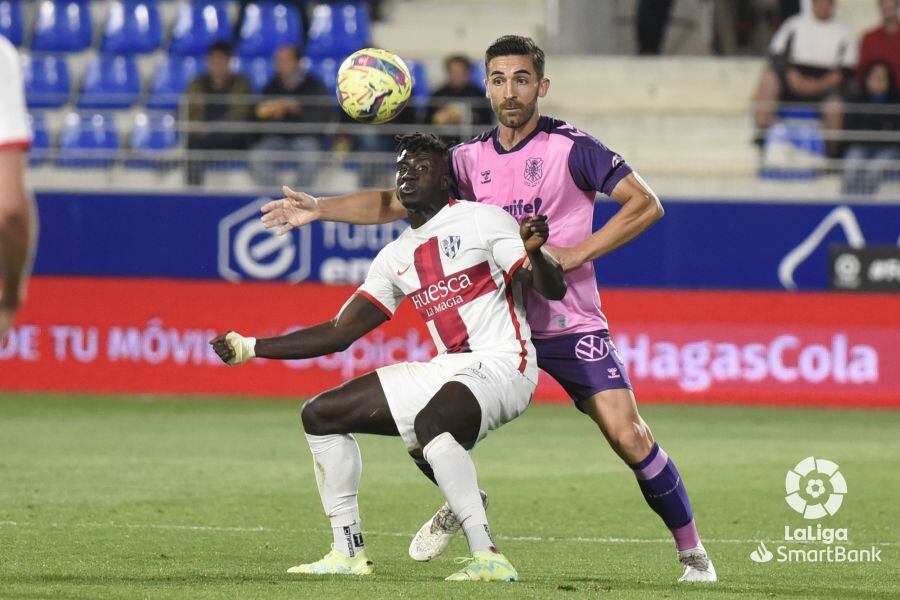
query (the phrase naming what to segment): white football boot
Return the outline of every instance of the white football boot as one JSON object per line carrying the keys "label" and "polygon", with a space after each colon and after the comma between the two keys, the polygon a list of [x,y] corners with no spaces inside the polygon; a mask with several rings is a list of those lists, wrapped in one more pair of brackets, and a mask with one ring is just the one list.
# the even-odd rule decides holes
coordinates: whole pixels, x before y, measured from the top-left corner
{"label": "white football boot", "polygon": [[[423,524],[412,540],[408,551],[411,558],[417,561],[428,561],[440,555],[448,546],[453,538],[461,528],[460,523],[446,502],[434,516]],[[486,509],[488,505],[488,496],[484,491],[480,491],[483,505]]]}
{"label": "white football boot", "polygon": [[714,566],[709,558],[705,549],[702,544],[694,548],[678,552],[678,559],[684,566],[684,571],[678,582],[699,582],[712,583],[717,581],[717,575]]}

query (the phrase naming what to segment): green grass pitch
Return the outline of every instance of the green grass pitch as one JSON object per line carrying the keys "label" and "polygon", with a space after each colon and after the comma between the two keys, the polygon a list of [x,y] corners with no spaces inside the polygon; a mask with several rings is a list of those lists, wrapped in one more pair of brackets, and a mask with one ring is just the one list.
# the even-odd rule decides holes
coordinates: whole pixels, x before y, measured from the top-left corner
{"label": "green grass pitch", "polygon": [[[179,398],[0,395],[0,598],[542,598],[617,597],[898,598],[900,565],[900,413],[689,406],[645,406],[642,412],[686,479],[701,532],[719,573],[720,583],[706,588],[675,583],[680,570],[667,532],[645,504],[630,472],[616,459],[588,419],[567,406],[533,406],[522,418],[490,436],[474,453],[481,485],[492,495],[489,517],[499,545],[521,572],[515,584],[446,583],[443,578],[457,568],[452,559],[467,554],[460,536],[443,557],[421,565],[405,555],[410,536],[441,502],[439,491],[417,473],[398,439],[359,436],[363,454],[362,517],[377,574],[366,578],[305,578],[284,573],[293,564],[319,558],[329,549],[330,533],[320,507],[307,448],[299,424],[298,403]],[[810,454],[838,462],[849,489],[839,513],[819,523],[848,529],[851,547],[878,545],[883,562],[850,564],[752,562],[748,556],[760,539],[775,547],[785,528],[807,525],[783,500],[785,471]]]}

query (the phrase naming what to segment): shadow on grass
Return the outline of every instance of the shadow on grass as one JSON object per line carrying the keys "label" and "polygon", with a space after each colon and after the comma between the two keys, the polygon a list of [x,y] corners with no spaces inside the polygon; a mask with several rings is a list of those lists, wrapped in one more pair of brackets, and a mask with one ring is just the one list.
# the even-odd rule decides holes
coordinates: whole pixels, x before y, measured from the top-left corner
{"label": "shadow on grass", "polygon": [[702,595],[723,596],[749,596],[825,598],[880,598],[896,600],[899,596],[893,591],[864,590],[856,587],[833,585],[817,585],[810,583],[758,585],[753,584],[721,582],[714,584],[678,583],[664,584],[633,580],[620,580],[609,578],[579,577],[567,577],[556,585],[557,591],[604,593],[619,594],[629,592],[642,592],[648,597],[661,598],[685,595],[690,596]]}

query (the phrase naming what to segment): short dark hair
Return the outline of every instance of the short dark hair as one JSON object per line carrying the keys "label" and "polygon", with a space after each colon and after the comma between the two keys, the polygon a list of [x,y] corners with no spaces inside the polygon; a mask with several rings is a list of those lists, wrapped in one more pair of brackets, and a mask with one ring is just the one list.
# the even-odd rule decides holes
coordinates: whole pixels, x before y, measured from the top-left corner
{"label": "short dark hair", "polygon": [[494,41],[488,48],[485,54],[485,65],[486,71],[491,60],[496,57],[513,55],[528,56],[532,59],[536,73],[539,79],[544,78],[545,56],[544,51],[538,46],[532,38],[516,35],[505,35]]}
{"label": "short dark hair", "polygon": [[454,63],[460,63],[465,65],[465,67],[471,71],[471,67],[472,67],[470,59],[464,55],[460,54],[455,54],[447,57],[444,62],[445,70],[449,70],[450,66]]}
{"label": "short dark hair", "polygon": [[233,56],[233,50],[232,45],[227,42],[223,41],[218,41],[209,46],[207,51],[207,55],[218,52],[218,53],[222,53],[229,57]]}
{"label": "short dark hair", "polygon": [[303,58],[303,51],[301,47],[295,44],[288,43],[284,43],[275,48],[275,53],[283,49],[287,49],[291,51],[293,55],[298,61]]}
{"label": "short dark hair", "polygon": [[410,153],[427,152],[431,153],[439,157],[445,162],[449,169],[450,160],[449,145],[433,134],[416,133],[395,136],[398,155],[405,151]]}

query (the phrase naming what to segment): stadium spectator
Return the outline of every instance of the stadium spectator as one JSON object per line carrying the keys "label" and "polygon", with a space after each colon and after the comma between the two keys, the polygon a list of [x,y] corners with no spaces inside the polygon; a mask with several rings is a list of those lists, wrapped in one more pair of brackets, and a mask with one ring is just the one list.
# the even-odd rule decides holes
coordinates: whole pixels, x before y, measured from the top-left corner
{"label": "stadium spectator", "polygon": [[[845,123],[845,129],[849,132],[865,132],[869,134],[888,133],[900,136],[900,95],[892,66],[882,60],[870,64],[863,77],[863,88],[853,102],[860,104],[859,110],[849,111]],[[896,162],[900,160],[900,138],[889,140],[850,140],[845,155],[845,167],[842,189],[843,194],[873,194],[877,192],[886,170],[891,168],[899,172]]]}
{"label": "stadium spectator", "polygon": [[871,64],[877,61],[887,62],[893,70],[893,77],[894,81],[900,82],[900,16],[898,16],[899,0],[880,0],[879,4],[882,17],[881,25],[867,32],[862,39],[859,52],[859,63],[857,69],[857,78],[860,84],[863,85],[863,77],[868,71]]}
{"label": "stadium spectator", "polygon": [[30,134],[26,116],[23,80],[18,53],[5,37],[0,36],[0,81],[5,82],[0,88],[0,282],[0,343],[12,325],[24,299],[36,242],[37,232],[36,208],[27,188],[25,177],[26,154],[30,144]]}
{"label": "stadium spectator", "polygon": [[712,49],[715,54],[722,55],[744,54],[759,55],[766,51],[774,33],[786,19],[800,12],[800,0],[724,0],[717,0],[712,3],[713,31]]}
{"label": "stadium spectator", "polygon": [[673,0],[640,0],[637,8],[636,29],[638,48],[638,53],[642,55],[656,55],[660,54],[664,42],[665,34],[670,18]]}
{"label": "stadium spectator", "polygon": [[[293,125],[304,123],[314,124],[332,121],[335,115],[328,91],[323,84],[314,77],[308,76],[300,62],[301,54],[297,46],[283,45],[275,51],[273,60],[276,74],[262,91],[263,100],[255,106],[255,116],[259,121],[269,124],[285,124],[286,133],[265,132],[250,153],[251,171],[257,183],[266,186],[274,186],[277,182],[276,164],[285,161],[272,156],[272,152],[314,152],[322,149],[324,140],[320,134],[291,132],[289,128]],[[316,161],[301,159],[297,176],[299,181],[308,186]]]}
{"label": "stadium spectator", "polygon": [[[447,76],[447,82],[432,93],[427,111],[426,122],[436,125],[470,125],[481,126],[493,124],[492,111],[483,89],[471,83],[471,64],[467,57],[460,55],[452,55],[445,60],[445,69]],[[460,141],[459,136],[443,136],[445,141],[452,144]]]}
{"label": "stadium spectator", "polygon": [[[245,149],[247,145],[247,132],[219,131],[211,126],[201,126],[197,123],[248,122],[252,115],[252,107],[249,97],[252,92],[251,83],[246,77],[231,72],[230,61],[233,49],[224,41],[211,45],[206,57],[207,73],[196,78],[187,88],[188,118],[193,128],[188,137],[188,150],[236,150]],[[188,185],[198,185],[203,183],[205,166],[203,161],[195,158],[189,154],[188,165]]]}
{"label": "stadium spectator", "polygon": [[[755,121],[758,133],[756,141],[761,144],[767,129],[773,122],[778,102],[795,103],[810,103],[820,107],[826,129],[832,132],[839,131],[842,126],[844,106],[842,96],[857,61],[857,48],[853,35],[847,27],[835,17],[835,0],[813,0],[804,4],[801,13],[790,18],[778,29],[770,45],[772,65],[764,71],[759,81],[755,97]],[[836,139],[828,139],[827,150],[830,156],[837,156],[839,145]]]}
{"label": "stadium spectator", "polygon": [[[778,5],[778,10],[779,22],[782,23],[791,17],[801,12],[801,0],[779,0]],[[803,0],[807,2],[810,0]]]}

